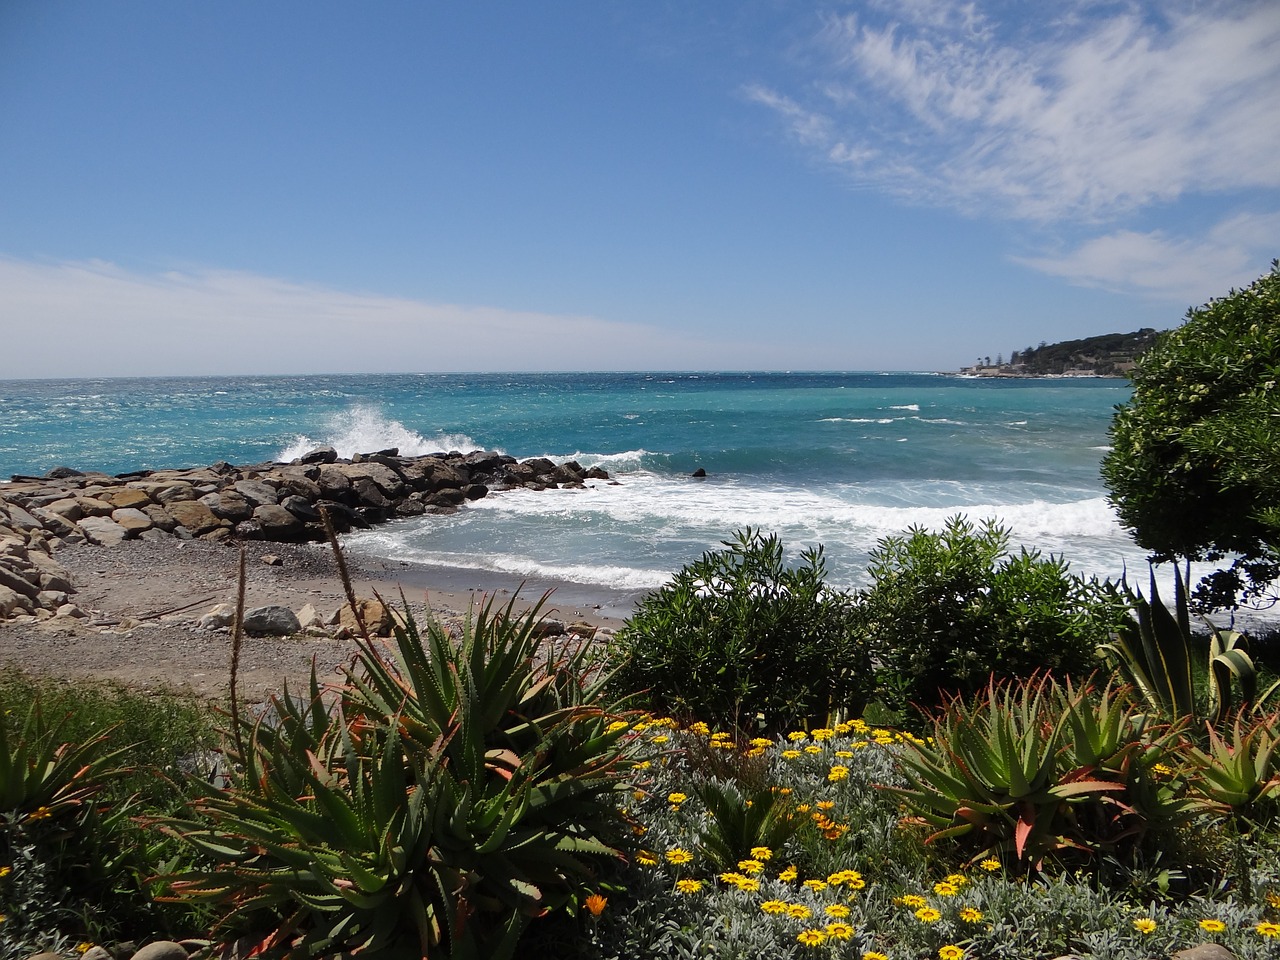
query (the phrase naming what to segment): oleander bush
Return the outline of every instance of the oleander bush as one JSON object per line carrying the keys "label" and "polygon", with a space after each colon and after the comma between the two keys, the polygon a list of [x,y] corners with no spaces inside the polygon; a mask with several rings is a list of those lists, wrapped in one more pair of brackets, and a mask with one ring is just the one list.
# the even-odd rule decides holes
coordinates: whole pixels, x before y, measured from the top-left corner
{"label": "oleander bush", "polygon": [[1010,530],[991,520],[975,523],[955,515],[937,532],[914,526],[902,535],[883,538],[872,553],[868,570],[872,584],[858,595],[856,617],[861,630],[873,645],[879,699],[909,717],[911,705],[937,706],[951,694],[970,695],[984,688],[993,675],[998,679],[1026,678],[1045,670],[1059,677],[1087,677],[1097,666],[1095,650],[1127,616],[1127,602],[1108,586],[1071,574],[1066,560],[1022,548],[1016,555],[1009,552]]}
{"label": "oleander bush", "polygon": [[822,548],[803,550],[796,566],[788,567],[779,538],[747,529],[679,571],[669,583],[649,594],[618,633],[613,654],[618,665],[614,689],[659,712],[728,725],[763,734],[806,723],[821,724],[833,717],[859,716],[872,688],[868,648],[852,617],[849,597],[826,586]]}

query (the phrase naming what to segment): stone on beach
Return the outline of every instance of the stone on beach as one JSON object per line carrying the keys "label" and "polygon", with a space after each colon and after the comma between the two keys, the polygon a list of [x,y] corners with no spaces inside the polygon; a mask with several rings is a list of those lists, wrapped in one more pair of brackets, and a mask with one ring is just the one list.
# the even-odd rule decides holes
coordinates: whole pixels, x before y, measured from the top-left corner
{"label": "stone on beach", "polygon": [[280,605],[266,605],[245,611],[243,625],[244,631],[249,634],[277,636],[287,636],[301,632],[301,627],[298,617],[287,607]]}

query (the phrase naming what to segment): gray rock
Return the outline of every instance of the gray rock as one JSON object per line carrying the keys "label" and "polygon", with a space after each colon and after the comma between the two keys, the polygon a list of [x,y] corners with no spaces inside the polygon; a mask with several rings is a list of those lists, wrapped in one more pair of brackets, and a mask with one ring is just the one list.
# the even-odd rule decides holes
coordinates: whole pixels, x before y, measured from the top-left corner
{"label": "gray rock", "polygon": [[366,477],[358,477],[352,480],[352,487],[358,496],[362,505],[384,510],[392,508],[394,504],[386,495],[383,489],[371,479]]}
{"label": "gray rock", "polygon": [[244,629],[247,633],[263,635],[286,636],[300,632],[301,626],[297,617],[288,607],[277,605],[266,605],[245,612]]}
{"label": "gray rock", "polygon": [[116,523],[108,517],[102,516],[88,516],[79,521],[79,527],[82,533],[93,543],[104,546],[112,546],[117,545],[125,539],[127,535],[125,528]]}
{"label": "gray rock", "polygon": [[278,501],[278,493],[276,489],[262,481],[246,480],[239,480],[234,485],[235,491],[256,508],[265,505],[276,505]]}
{"label": "gray rock", "polygon": [[105,492],[101,495],[101,499],[110,503],[117,509],[130,508],[141,509],[150,503],[151,499],[144,491],[134,488],[123,487],[115,490]]}
{"label": "gray rock", "polygon": [[87,615],[83,609],[72,603],[65,603],[56,609],[56,617],[61,618],[69,618],[78,619],[85,618]]}
{"label": "gray rock", "polygon": [[116,508],[110,502],[94,497],[84,496],[76,499],[83,516],[109,516]]}
{"label": "gray rock", "polygon": [[187,960],[188,955],[186,949],[176,942],[168,941],[156,941],[142,947],[132,955],[131,960]]}
{"label": "gray rock", "polygon": [[34,508],[31,512],[42,524],[44,530],[59,536],[66,536],[76,529],[75,524],[60,514],[56,513],[45,508]]}
{"label": "gray rock", "polygon": [[94,945],[87,950],[82,956],[81,960],[115,960],[111,953],[106,950],[102,945]]}
{"label": "gray rock", "polygon": [[405,493],[405,483],[398,473],[383,463],[373,462],[364,463],[347,465],[340,468],[352,482],[354,487],[360,479],[371,480],[382,492],[386,497],[398,497]]}
{"label": "gray rock", "polygon": [[49,609],[56,610],[68,601],[68,595],[65,591],[42,590],[37,595],[35,599],[39,606]]}
{"label": "gray rock", "polygon": [[253,513],[254,505],[240,493],[234,490],[226,490],[219,493],[210,494],[202,497],[200,502],[204,503],[217,517],[237,522],[249,519]]}
{"label": "gray rock", "polygon": [[308,603],[297,611],[297,618],[302,629],[305,630],[312,628],[324,628],[324,622],[316,609],[312,604]]}
{"label": "gray rock", "polygon": [[152,494],[153,499],[162,505],[166,506],[180,502],[196,501],[198,497],[195,488],[188,482],[178,482],[167,485],[159,486]]}
{"label": "gray rock", "polygon": [[62,516],[73,523],[79,520],[84,514],[76,497],[67,497],[49,504],[46,509]]}
{"label": "gray rock", "polygon": [[[304,498],[309,502],[313,502],[322,498],[325,494],[319,484],[314,480],[304,476],[296,475],[287,475],[284,480],[284,489],[293,495]],[[315,472],[319,477],[319,470]]]}
{"label": "gray rock", "polygon": [[300,462],[304,464],[327,464],[335,462],[338,458],[337,450],[330,446],[323,446],[315,449],[305,454],[300,458]]}
{"label": "gray rock", "polygon": [[279,536],[288,536],[297,531],[301,526],[301,521],[289,511],[278,505],[273,503],[260,505],[254,509],[253,520],[260,525],[263,535],[269,539]]}
{"label": "gray rock", "polygon": [[320,517],[311,500],[297,495],[288,495],[281,500],[280,506],[302,520],[319,521]]}
{"label": "gray rock", "polygon": [[40,529],[42,525],[40,521],[18,504],[10,502],[7,508],[10,520],[9,525],[17,530],[28,531]]}

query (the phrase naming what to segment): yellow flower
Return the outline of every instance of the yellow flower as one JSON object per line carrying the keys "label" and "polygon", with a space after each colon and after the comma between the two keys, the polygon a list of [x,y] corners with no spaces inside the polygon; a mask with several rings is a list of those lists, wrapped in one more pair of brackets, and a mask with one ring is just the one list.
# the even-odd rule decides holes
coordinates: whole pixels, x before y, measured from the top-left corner
{"label": "yellow flower", "polygon": [[1276,938],[1280,937],[1280,923],[1268,922],[1264,921],[1255,926],[1255,930],[1259,935],[1270,938]]}
{"label": "yellow flower", "polygon": [[1269,906],[1276,908],[1280,908],[1280,894],[1269,890],[1266,894],[1266,900]]}
{"label": "yellow flower", "polygon": [[984,860],[978,865],[984,870],[988,872],[995,872],[1001,869],[1001,862],[997,859],[989,858]]}
{"label": "yellow flower", "polygon": [[833,918],[841,920],[849,918],[851,912],[848,906],[841,904],[830,904],[824,908],[827,915]]}
{"label": "yellow flower", "polygon": [[609,724],[606,729],[606,733],[615,733],[619,731],[627,729],[630,725],[628,722],[619,720]]}
{"label": "yellow flower", "polygon": [[925,906],[915,911],[915,915],[921,922],[928,923],[933,923],[941,919],[941,913],[937,909]]}
{"label": "yellow flower", "polygon": [[796,811],[799,813],[807,813],[811,810],[811,805],[807,804],[798,804],[796,807]]}
{"label": "yellow flower", "polygon": [[719,875],[719,879],[723,882],[736,885],[740,881],[746,879],[743,875],[737,872],[724,872]]}
{"label": "yellow flower", "polygon": [[961,920],[967,923],[975,923],[980,922],[983,918],[983,913],[975,907],[965,907],[958,913]]}
{"label": "yellow flower", "polygon": [[797,935],[797,940],[802,944],[812,947],[820,946],[827,938],[826,932],[818,929],[806,929]]}
{"label": "yellow flower", "polygon": [[798,878],[798,869],[794,864],[786,868],[779,873],[778,879],[783,882],[792,882]]}
{"label": "yellow flower", "polygon": [[75,946],[75,951],[80,954],[84,954],[93,947],[93,943],[86,941],[82,941]]}
{"label": "yellow flower", "polygon": [[53,814],[49,807],[42,805],[28,815],[27,819],[32,820],[40,820],[49,818]]}
{"label": "yellow flower", "polygon": [[803,882],[803,886],[804,886],[816,892],[818,892],[824,889],[828,886],[825,880],[817,879],[808,879]]}
{"label": "yellow flower", "polygon": [[903,906],[914,909],[925,907],[927,902],[923,896],[912,894],[895,897],[895,902]]}
{"label": "yellow flower", "polygon": [[772,850],[768,847],[762,846],[752,847],[750,853],[752,859],[757,861],[766,862],[772,858]]}
{"label": "yellow flower", "polygon": [[777,900],[770,900],[761,903],[760,907],[762,911],[768,914],[777,914],[786,913],[789,908],[788,902]]}
{"label": "yellow flower", "polygon": [[2,866],[4,867],[0,867],[0,879],[1,879],[9,875],[12,871],[11,867],[7,866]]}
{"label": "yellow flower", "polygon": [[861,960],[890,960],[885,954],[874,951],[867,951],[863,953]]}
{"label": "yellow flower", "polygon": [[744,877],[735,882],[738,889],[744,892],[759,892],[761,884],[758,879],[751,877]]}
{"label": "yellow flower", "polygon": [[839,886],[844,885],[856,890],[865,888],[866,884],[859,872],[851,870],[845,870],[829,875],[827,879],[829,884],[833,886]]}
{"label": "yellow flower", "polygon": [[693,860],[693,854],[690,852],[681,848],[676,848],[666,852],[665,859],[670,863],[674,865],[681,865],[689,863]]}
{"label": "yellow flower", "polygon": [[703,881],[695,879],[682,879],[677,881],[676,886],[676,890],[683,894],[692,894],[700,891],[703,885]]}
{"label": "yellow flower", "polygon": [[710,732],[708,725],[704,722],[699,721],[690,725],[687,729],[692,733],[696,735],[706,735]]}
{"label": "yellow flower", "polygon": [[835,805],[835,801],[826,800],[815,803],[815,805],[818,810],[824,810],[824,811],[833,809]]}
{"label": "yellow flower", "polygon": [[640,770],[647,769],[651,766],[651,761],[647,760],[642,760],[634,764],[635,768]]}
{"label": "yellow flower", "polygon": [[686,802],[688,798],[686,794],[679,792],[671,792],[667,798],[668,802],[675,806],[678,806]]}
{"label": "yellow flower", "polygon": [[941,881],[934,884],[933,890],[937,895],[945,897],[955,896],[958,892],[958,888],[955,884],[945,881]]}
{"label": "yellow flower", "polygon": [[1218,933],[1222,932],[1226,929],[1226,925],[1222,920],[1211,918],[1201,919],[1199,923],[1200,928],[1211,933]]}
{"label": "yellow flower", "polygon": [[599,917],[607,905],[607,898],[597,893],[593,893],[586,898],[584,905],[593,917]]}
{"label": "yellow flower", "polygon": [[807,739],[807,733],[800,731],[793,731],[787,734],[788,741],[797,742]]}
{"label": "yellow flower", "polygon": [[750,740],[749,743],[751,747],[759,749],[767,749],[773,745],[773,741],[767,738],[759,737]]}
{"label": "yellow flower", "polygon": [[637,854],[636,860],[639,865],[649,867],[656,866],[658,862],[656,855],[649,851],[645,850],[641,850]]}
{"label": "yellow flower", "polygon": [[963,874],[953,873],[944,878],[946,882],[951,884],[958,888],[962,887],[970,882]]}
{"label": "yellow flower", "polygon": [[794,749],[787,749],[782,752],[782,757],[789,760],[797,758],[801,756],[801,751]]}
{"label": "yellow flower", "polygon": [[835,752],[835,757],[842,759],[849,759],[855,756],[854,751],[842,749]]}
{"label": "yellow flower", "polygon": [[817,741],[823,741],[831,739],[835,735],[835,731],[829,728],[819,728],[811,731],[810,734],[813,739]]}
{"label": "yellow flower", "polygon": [[847,779],[849,775],[849,767],[841,765],[836,765],[831,768],[828,774],[827,779],[831,782],[838,782]]}
{"label": "yellow flower", "polygon": [[650,738],[651,743],[660,745],[669,742],[670,737],[666,735],[658,735]]}
{"label": "yellow flower", "polygon": [[1155,931],[1157,927],[1157,923],[1154,919],[1147,917],[1141,917],[1133,920],[1133,925],[1138,932],[1144,935],[1148,935]]}
{"label": "yellow flower", "polygon": [[830,841],[834,841],[838,840],[849,830],[849,826],[844,824],[833,824],[823,829],[823,834],[824,838]]}
{"label": "yellow flower", "polygon": [[953,944],[949,944],[939,948],[938,955],[941,960],[963,960],[964,952],[963,948]]}
{"label": "yellow flower", "polygon": [[804,752],[810,754],[819,754],[822,752],[822,748],[815,744],[810,744],[804,748]]}
{"label": "yellow flower", "polygon": [[738,862],[738,866],[739,870],[746,874],[750,875],[759,874],[763,869],[763,864],[760,860],[746,859]]}
{"label": "yellow flower", "polygon": [[801,904],[789,904],[787,912],[789,916],[796,919],[807,919],[812,916],[812,911],[808,906]]}
{"label": "yellow flower", "polygon": [[846,923],[840,922],[833,922],[826,925],[825,931],[828,936],[835,939],[845,940],[851,938],[855,932],[854,927]]}

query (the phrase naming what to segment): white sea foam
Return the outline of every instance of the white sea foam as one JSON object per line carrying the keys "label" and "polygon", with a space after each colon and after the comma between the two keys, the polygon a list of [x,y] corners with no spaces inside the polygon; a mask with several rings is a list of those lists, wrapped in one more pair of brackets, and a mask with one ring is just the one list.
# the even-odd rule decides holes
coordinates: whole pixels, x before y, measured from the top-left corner
{"label": "white sea foam", "polygon": [[916,412],[920,410],[919,404],[911,403],[913,404],[897,405],[892,405],[887,409],[898,410],[904,410]]}
{"label": "white sea foam", "polygon": [[427,438],[398,421],[385,416],[376,406],[358,405],[331,417],[325,432],[314,438],[306,435],[299,435],[276,456],[278,461],[287,462],[297,458],[317,447],[326,445],[334,447],[340,457],[349,458],[358,453],[364,453],[395,447],[405,456],[419,456],[434,452],[454,450],[467,451],[476,449],[479,444],[464,434],[438,433]]}

